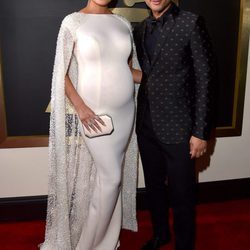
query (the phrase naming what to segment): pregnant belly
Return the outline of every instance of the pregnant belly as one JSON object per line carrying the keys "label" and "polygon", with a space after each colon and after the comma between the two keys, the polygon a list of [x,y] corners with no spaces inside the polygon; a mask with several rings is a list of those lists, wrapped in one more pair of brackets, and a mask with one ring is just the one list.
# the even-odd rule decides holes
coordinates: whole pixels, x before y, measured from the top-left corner
{"label": "pregnant belly", "polygon": [[102,72],[91,72],[86,69],[85,74],[82,71],[79,75],[78,92],[83,99],[86,103],[88,105],[93,108],[97,109],[101,108],[102,109],[108,108],[107,109],[119,108],[130,103],[133,99],[134,89],[134,85],[131,72],[128,66],[124,65],[123,67],[116,66],[103,69]]}

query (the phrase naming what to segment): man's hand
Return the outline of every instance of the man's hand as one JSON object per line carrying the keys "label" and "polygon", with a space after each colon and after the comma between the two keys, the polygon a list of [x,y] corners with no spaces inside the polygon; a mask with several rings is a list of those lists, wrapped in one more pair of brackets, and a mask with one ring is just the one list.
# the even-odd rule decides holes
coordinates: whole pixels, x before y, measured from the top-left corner
{"label": "man's hand", "polygon": [[196,137],[192,136],[190,140],[190,151],[191,159],[195,158],[199,158],[201,156],[205,153],[206,153],[207,147],[207,141],[200,139]]}

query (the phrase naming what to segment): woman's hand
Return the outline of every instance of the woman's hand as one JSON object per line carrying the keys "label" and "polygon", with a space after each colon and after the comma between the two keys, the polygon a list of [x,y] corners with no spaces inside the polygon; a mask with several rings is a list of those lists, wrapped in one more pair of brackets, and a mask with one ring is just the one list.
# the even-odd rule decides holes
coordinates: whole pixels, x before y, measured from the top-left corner
{"label": "woman's hand", "polygon": [[142,79],[142,71],[132,68],[131,69],[131,70],[133,77],[134,82],[140,84]]}
{"label": "woman's hand", "polygon": [[132,65],[132,61],[131,58],[130,58],[128,63],[132,74],[134,83],[136,83],[140,84],[142,79],[142,71],[137,69],[134,69]]}
{"label": "woman's hand", "polygon": [[105,124],[102,119],[91,110],[88,106],[83,103],[78,107],[77,106],[76,110],[80,119],[82,123],[90,133],[92,128],[96,133],[98,131],[96,130],[102,131],[100,126],[99,123],[105,126]]}
{"label": "woman's hand", "polygon": [[100,126],[98,122],[103,125],[105,126],[105,124],[102,119],[98,116],[86,105],[82,99],[78,94],[71,81],[68,75],[66,75],[65,78],[65,92],[67,96],[72,103],[75,108],[75,109],[78,114],[81,121],[88,131],[91,132],[91,129],[97,132],[97,130],[102,131]]}

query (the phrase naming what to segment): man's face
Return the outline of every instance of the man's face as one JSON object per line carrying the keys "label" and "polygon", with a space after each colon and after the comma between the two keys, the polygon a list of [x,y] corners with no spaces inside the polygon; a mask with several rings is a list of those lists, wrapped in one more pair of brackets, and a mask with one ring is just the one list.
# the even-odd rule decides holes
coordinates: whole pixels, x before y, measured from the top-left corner
{"label": "man's face", "polygon": [[145,2],[150,9],[151,9],[153,13],[155,12],[160,13],[164,11],[167,7],[171,1],[172,0],[145,0]]}

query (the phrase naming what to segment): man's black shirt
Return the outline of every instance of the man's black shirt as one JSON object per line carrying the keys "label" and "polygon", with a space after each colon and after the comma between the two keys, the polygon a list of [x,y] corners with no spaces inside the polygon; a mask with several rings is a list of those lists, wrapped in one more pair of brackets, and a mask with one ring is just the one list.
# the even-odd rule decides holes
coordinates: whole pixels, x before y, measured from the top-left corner
{"label": "man's black shirt", "polygon": [[147,20],[146,28],[145,41],[145,48],[147,52],[150,62],[152,61],[154,50],[157,43],[157,40],[160,34],[162,28],[167,21],[168,19],[168,17],[172,10],[174,5],[171,3],[169,4],[171,5],[169,8],[164,14],[157,19],[156,19],[151,15]]}

